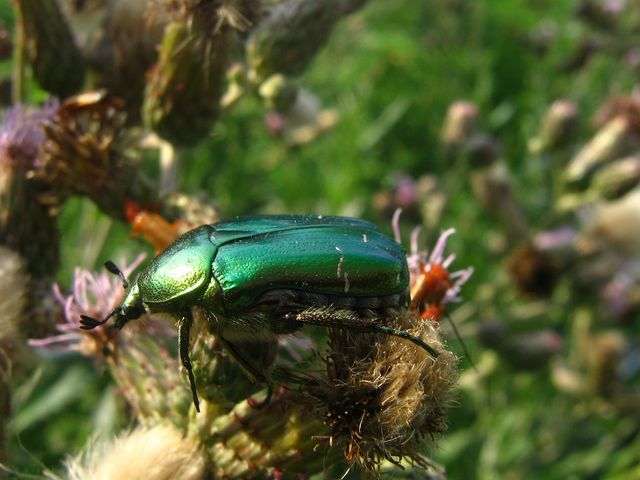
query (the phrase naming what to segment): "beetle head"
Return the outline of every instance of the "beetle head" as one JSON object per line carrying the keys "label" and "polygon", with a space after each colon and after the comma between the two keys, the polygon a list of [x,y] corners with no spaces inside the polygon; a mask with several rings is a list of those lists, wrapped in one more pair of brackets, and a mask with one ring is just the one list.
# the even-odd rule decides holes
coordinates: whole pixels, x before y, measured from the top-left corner
{"label": "beetle head", "polygon": [[121,329],[129,320],[133,320],[138,318],[146,312],[146,311],[142,303],[137,282],[131,285],[127,290],[121,305],[114,310],[114,315],[115,319],[114,323],[117,328]]}
{"label": "beetle head", "polygon": [[114,325],[120,330],[129,320],[137,319],[146,312],[142,302],[137,282],[130,284],[120,269],[112,261],[107,261],[104,266],[112,273],[119,275],[122,280],[123,286],[126,290],[124,298],[119,306],[117,307],[102,320],[98,320],[92,317],[85,315],[81,315],[81,328],[87,330],[92,329],[107,322],[111,317],[115,317]]}

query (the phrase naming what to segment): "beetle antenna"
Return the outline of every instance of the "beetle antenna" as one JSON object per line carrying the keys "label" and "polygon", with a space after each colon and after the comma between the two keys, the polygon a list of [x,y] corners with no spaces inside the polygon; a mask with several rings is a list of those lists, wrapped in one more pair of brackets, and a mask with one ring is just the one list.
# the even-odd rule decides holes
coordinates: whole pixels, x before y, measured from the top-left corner
{"label": "beetle antenna", "polygon": [[104,265],[107,270],[111,273],[119,276],[121,279],[125,290],[129,287],[129,283],[123,272],[119,269],[115,263],[110,260],[107,260]]}
{"label": "beetle antenna", "polygon": [[80,315],[81,319],[80,321],[81,325],[80,328],[86,330],[90,330],[102,325],[107,322],[110,318],[116,314],[117,309],[115,309],[110,313],[102,320],[98,320],[92,317],[85,315]]}
{"label": "beetle antenna", "polygon": [[468,350],[464,341],[463,341],[455,323],[447,311],[445,309],[445,315],[452,328],[457,339],[460,343],[463,349],[464,353],[473,369],[477,374],[478,371],[474,362]]}

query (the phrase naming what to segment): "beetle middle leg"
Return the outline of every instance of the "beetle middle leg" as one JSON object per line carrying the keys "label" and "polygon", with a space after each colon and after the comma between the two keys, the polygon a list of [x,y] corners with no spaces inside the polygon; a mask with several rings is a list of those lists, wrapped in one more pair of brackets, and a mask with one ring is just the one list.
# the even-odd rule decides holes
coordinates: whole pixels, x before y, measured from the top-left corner
{"label": "beetle middle leg", "polygon": [[395,336],[408,340],[427,351],[434,358],[438,357],[439,352],[419,338],[407,332],[360,318],[355,312],[348,310],[339,310],[328,308],[310,308],[296,314],[289,314],[284,318],[288,321],[292,319],[301,323],[315,325],[330,328],[348,329],[363,333],[378,333]]}
{"label": "beetle middle leg", "polygon": [[188,374],[195,408],[199,413],[199,402],[193,370],[189,355],[190,335],[190,330],[193,318],[190,311],[185,311],[181,313],[181,317],[178,323],[178,348],[181,361]]}
{"label": "beetle middle leg", "polygon": [[242,350],[245,345],[254,352],[253,355],[256,356],[256,349],[259,350],[269,356],[270,352],[263,349],[271,350],[271,345],[266,342],[256,342],[236,344],[230,342],[220,335],[217,336],[223,346],[241,368],[250,378],[256,382],[267,386],[267,397],[256,405],[257,408],[262,408],[269,403],[273,395],[273,383],[267,371],[262,370],[246,359]]}

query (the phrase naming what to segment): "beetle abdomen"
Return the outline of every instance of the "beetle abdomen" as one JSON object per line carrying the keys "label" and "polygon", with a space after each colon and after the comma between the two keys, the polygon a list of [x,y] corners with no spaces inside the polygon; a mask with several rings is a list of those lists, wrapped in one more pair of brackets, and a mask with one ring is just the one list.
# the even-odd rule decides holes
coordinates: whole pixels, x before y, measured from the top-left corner
{"label": "beetle abdomen", "polygon": [[258,309],[262,307],[287,310],[288,309],[295,310],[302,308],[314,306],[323,307],[333,307],[339,309],[362,310],[372,310],[377,311],[390,308],[395,308],[407,306],[409,299],[409,294],[408,290],[403,292],[389,295],[373,297],[354,297],[338,295],[333,295],[321,294],[289,289],[290,290],[273,290],[266,293],[256,300],[255,305]]}

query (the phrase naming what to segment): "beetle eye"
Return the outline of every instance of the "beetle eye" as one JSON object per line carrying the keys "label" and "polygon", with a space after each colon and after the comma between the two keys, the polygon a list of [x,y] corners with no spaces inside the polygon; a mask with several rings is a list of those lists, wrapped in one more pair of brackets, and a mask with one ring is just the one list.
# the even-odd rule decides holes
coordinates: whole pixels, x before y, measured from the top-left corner
{"label": "beetle eye", "polygon": [[136,319],[141,316],[144,312],[145,311],[137,306],[126,306],[123,310],[122,314],[127,320]]}

